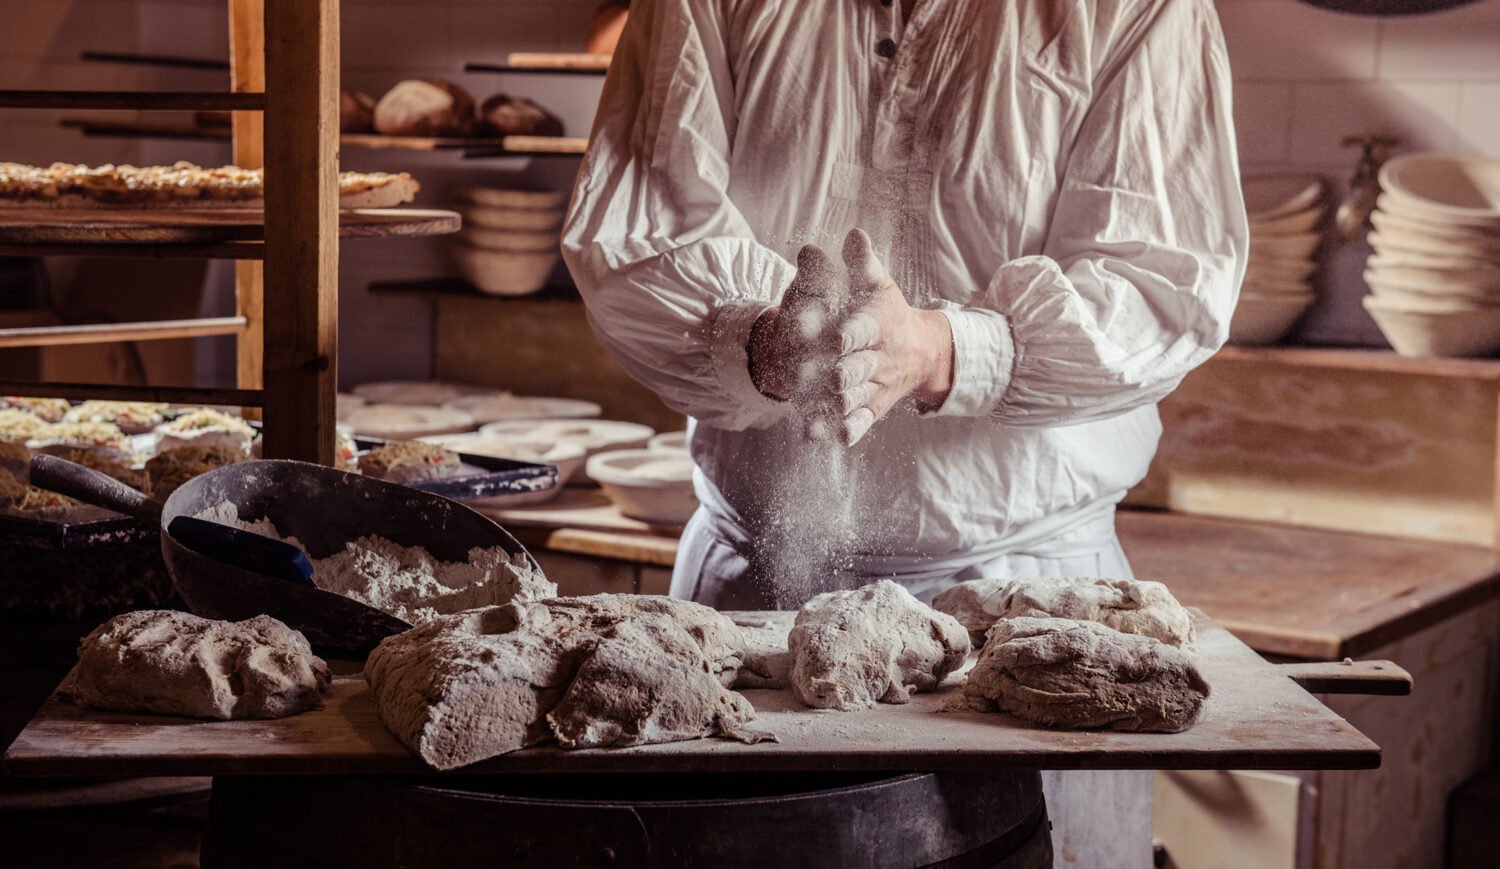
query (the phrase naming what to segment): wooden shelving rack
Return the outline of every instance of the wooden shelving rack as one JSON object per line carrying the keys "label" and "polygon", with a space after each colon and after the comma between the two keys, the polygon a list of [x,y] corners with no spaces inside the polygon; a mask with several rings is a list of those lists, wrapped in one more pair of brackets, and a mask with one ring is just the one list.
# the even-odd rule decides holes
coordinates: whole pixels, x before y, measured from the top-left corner
{"label": "wooden shelving rack", "polygon": [[0,394],[179,401],[260,407],[264,418],[264,455],[332,464],[336,415],[338,238],[430,235],[456,231],[460,219],[452,212],[399,209],[340,212],[338,202],[339,0],[227,0],[231,49],[231,90],[224,93],[179,93],[0,91],[0,108],[132,110],[215,110],[232,112],[233,159],[238,166],[265,169],[265,213],[225,211],[5,211],[0,214],[0,254],[225,258],[236,260],[237,311],[233,317],[102,326],[51,326],[0,330],[0,347],[37,346],[230,334],[237,338],[238,370],[236,389],[0,382]]}

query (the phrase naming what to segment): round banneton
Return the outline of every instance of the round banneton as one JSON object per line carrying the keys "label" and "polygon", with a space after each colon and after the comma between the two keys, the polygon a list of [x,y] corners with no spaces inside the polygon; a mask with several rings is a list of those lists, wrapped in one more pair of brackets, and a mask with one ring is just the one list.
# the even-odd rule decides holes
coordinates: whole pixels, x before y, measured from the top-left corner
{"label": "round banneton", "polygon": [[1394,205],[1434,217],[1472,222],[1479,225],[1500,227],[1500,163],[1479,158],[1434,154],[1416,154],[1396,158],[1385,164],[1380,171],[1381,188]]}

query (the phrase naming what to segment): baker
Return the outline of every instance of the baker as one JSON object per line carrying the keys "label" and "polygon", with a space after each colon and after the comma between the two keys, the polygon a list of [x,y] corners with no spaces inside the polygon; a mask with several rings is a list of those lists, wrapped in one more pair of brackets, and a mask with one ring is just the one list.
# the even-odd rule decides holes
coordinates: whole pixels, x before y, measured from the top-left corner
{"label": "baker", "polygon": [[[819,390],[838,411],[835,435],[851,442],[846,490],[859,507],[854,540],[837,565],[846,584],[891,577],[925,599],[955,582],[986,576],[1131,575],[1114,530],[1114,507],[1146,471],[1161,433],[1155,404],[1224,342],[1245,262],[1248,235],[1233,137],[1229,67],[1212,0],[637,0],[613,62],[564,230],[563,250],[598,337],[629,372],[689,418],[700,508],[684,532],[671,592],[726,609],[764,606],[765,583],[754,581],[768,535],[788,522],[818,522],[822,500],[772,498],[789,467],[806,474],[806,416],[788,396]],[[829,285],[858,290],[847,310],[821,302]],[[808,310],[829,312],[828,329],[805,325]],[[832,353],[832,367],[805,364]]]}

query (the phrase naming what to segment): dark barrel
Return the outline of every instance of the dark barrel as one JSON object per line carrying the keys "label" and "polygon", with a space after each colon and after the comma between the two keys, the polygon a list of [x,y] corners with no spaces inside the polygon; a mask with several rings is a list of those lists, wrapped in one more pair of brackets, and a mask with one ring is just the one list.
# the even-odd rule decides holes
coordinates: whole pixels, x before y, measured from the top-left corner
{"label": "dark barrel", "polygon": [[403,867],[411,869],[472,867],[759,867],[835,869],[841,867],[1042,869],[1052,866],[1052,848],[1039,776],[1035,771],[999,774],[879,774],[863,773],[641,775],[637,774],[418,778],[333,777],[216,779],[201,865],[207,869],[247,869],[251,867]]}

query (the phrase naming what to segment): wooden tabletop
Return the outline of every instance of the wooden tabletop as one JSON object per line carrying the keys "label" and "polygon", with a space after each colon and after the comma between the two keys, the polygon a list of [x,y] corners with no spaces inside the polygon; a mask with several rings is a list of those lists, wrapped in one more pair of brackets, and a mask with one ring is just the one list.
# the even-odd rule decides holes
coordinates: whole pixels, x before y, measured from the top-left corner
{"label": "wooden tabletop", "polygon": [[1481,547],[1315,530],[1267,524],[1138,511],[1120,511],[1118,532],[1137,577],[1165,582],[1184,604],[1201,609],[1261,653],[1316,660],[1335,660],[1362,655],[1500,594],[1500,572],[1494,551]]}
{"label": "wooden tabletop", "polygon": [[[1001,714],[938,712],[958,690],[958,673],[940,691],[916,696],[906,705],[880,705],[863,713],[808,710],[787,691],[745,690],[759,713],[751,727],[776,733],[780,741],[747,745],[725,740],[696,740],[635,748],[567,751],[551,747],[514,752],[467,768],[466,772],[532,772],[881,770],[1126,769],[1374,768],[1380,763],[1378,747],[1233,636],[1199,614],[1199,667],[1213,689],[1202,721],[1181,734],[1052,731],[1028,726]],[[6,770],[24,776],[145,776],[178,775],[417,773],[424,768],[381,724],[362,677],[337,677],[322,709],[280,720],[209,722],[159,716],[97,712],[51,697],[5,755]]]}

